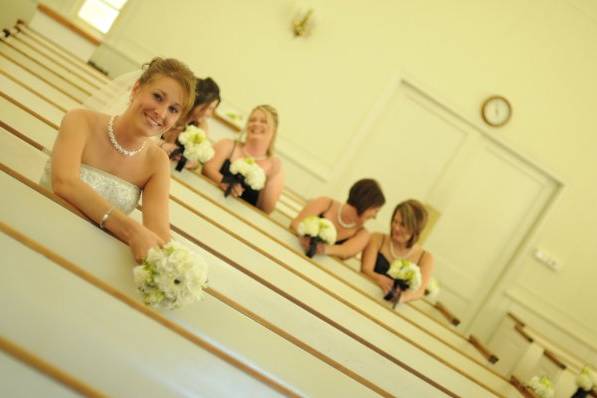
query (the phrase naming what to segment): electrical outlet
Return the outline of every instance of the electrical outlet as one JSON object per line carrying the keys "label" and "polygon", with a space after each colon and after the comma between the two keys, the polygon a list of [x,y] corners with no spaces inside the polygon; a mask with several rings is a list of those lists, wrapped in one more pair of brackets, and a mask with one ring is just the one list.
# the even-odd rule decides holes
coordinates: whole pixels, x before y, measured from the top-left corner
{"label": "electrical outlet", "polygon": [[553,256],[549,254],[544,251],[537,248],[534,250],[533,255],[536,260],[547,267],[554,271],[560,271],[561,265]]}

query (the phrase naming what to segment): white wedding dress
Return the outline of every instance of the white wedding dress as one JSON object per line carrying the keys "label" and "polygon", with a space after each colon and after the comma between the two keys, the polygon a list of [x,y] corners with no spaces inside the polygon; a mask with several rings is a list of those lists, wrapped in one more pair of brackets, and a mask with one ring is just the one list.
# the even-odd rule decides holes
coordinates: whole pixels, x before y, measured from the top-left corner
{"label": "white wedding dress", "polygon": [[[131,213],[137,206],[141,193],[140,188],[129,182],[107,172],[85,164],[81,164],[80,169],[80,178],[100,195],[114,206],[127,214]],[[48,159],[39,184],[52,191],[51,182],[51,159]]]}

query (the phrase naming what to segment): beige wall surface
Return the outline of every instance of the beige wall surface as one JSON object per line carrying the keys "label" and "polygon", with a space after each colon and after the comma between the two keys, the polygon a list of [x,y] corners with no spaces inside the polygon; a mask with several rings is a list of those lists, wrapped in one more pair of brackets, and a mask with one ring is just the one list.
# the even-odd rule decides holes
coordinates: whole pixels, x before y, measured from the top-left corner
{"label": "beige wall surface", "polygon": [[[258,103],[275,104],[281,116],[279,151],[288,158],[288,185],[308,196],[329,193],[341,199],[346,187],[340,183],[336,164],[349,165],[357,138],[364,136],[378,105],[398,78],[406,76],[424,88],[426,92],[464,118],[553,175],[564,187],[530,239],[529,247],[538,247],[558,260],[562,268],[556,273],[535,260],[528,249],[512,260],[506,286],[492,300],[504,300],[504,289],[523,299],[530,311],[565,329],[593,347],[597,346],[597,317],[587,315],[595,313],[597,270],[597,187],[597,170],[594,153],[597,143],[595,112],[597,85],[597,3],[591,0],[407,1],[382,0],[372,1],[313,0],[308,3],[315,9],[315,26],[309,38],[294,38],[289,26],[298,4],[290,0],[214,1],[178,0],[130,0],[105,41],[113,53],[126,60],[119,62],[105,50],[98,63],[109,70],[146,61],[157,54],[184,59],[200,76],[213,76],[222,88],[226,102],[245,112]],[[479,116],[479,105],[489,94],[504,94],[513,105],[513,117],[507,125],[498,129],[486,127]],[[471,243],[455,235],[453,243],[465,250]],[[391,182],[392,171],[376,177],[383,183]],[[72,11],[72,1],[54,1],[66,9]],[[375,162],[375,152],[358,154]],[[390,206],[404,198],[388,198]],[[388,132],[388,145],[392,145],[392,132]]]}
{"label": "beige wall surface", "polygon": [[0,27],[4,28],[13,27],[18,18],[29,22],[35,11],[36,4],[36,0],[23,0],[19,1],[15,0],[0,0]]}

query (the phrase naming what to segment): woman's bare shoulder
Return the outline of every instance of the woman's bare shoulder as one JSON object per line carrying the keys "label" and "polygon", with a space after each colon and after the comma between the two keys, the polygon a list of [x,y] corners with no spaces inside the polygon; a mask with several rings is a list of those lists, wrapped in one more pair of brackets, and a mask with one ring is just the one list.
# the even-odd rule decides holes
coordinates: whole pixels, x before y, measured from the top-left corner
{"label": "woman's bare shoulder", "polygon": [[108,120],[108,115],[87,109],[81,108],[71,109],[71,110],[67,111],[63,119],[64,120],[84,121],[90,123],[95,122],[101,120]]}
{"label": "woman's bare shoulder", "polygon": [[60,132],[65,133],[72,133],[89,135],[96,134],[101,131],[105,131],[109,117],[107,115],[86,109],[72,109],[67,112],[63,118],[61,123]]}
{"label": "woman's bare shoulder", "polygon": [[170,166],[170,162],[168,156],[165,151],[160,148],[154,141],[147,147],[147,161],[148,165],[154,169],[154,171],[159,171],[160,169],[169,168]]}
{"label": "woman's bare shoulder", "polygon": [[218,141],[214,144],[214,148],[221,150],[230,149],[235,144],[235,140],[229,139],[230,138],[225,138]]}
{"label": "woman's bare shoulder", "polygon": [[385,235],[384,233],[378,232],[370,232],[370,241],[373,242],[381,244],[383,242]]}
{"label": "woman's bare shoulder", "polygon": [[314,198],[309,201],[310,206],[311,205],[328,208],[329,207],[335,202],[332,198],[325,196],[320,196]]}

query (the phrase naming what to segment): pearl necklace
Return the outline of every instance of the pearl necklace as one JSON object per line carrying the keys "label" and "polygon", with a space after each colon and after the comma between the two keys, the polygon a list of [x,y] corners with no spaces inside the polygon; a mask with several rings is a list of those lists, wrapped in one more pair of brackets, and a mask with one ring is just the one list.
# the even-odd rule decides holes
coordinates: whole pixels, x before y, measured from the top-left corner
{"label": "pearl necklace", "polygon": [[127,157],[131,157],[135,155],[144,149],[146,142],[145,140],[142,145],[136,150],[128,150],[122,147],[117,141],[114,133],[113,126],[114,121],[117,115],[113,115],[109,120],[107,129],[107,133],[110,141],[113,146],[118,152]]}
{"label": "pearl necklace", "polygon": [[350,223],[346,223],[341,219],[341,215],[344,204],[342,204],[339,209],[337,213],[337,220],[340,226],[341,226],[346,229],[349,229],[355,227],[357,223],[356,222]]}
{"label": "pearl necklace", "polygon": [[399,258],[404,258],[404,259],[408,258],[411,254],[414,247],[414,246],[409,249],[405,256],[399,256],[395,253],[394,248],[394,244],[390,235],[389,245],[390,247],[390,252],[394,259]]}
{"label": "pearl necklace", "polygon": [[267,153],[266,155],[256,156],[249,154],[246,150],[244,144],[241,149],[244,155],[252,158],[255,160],[264,160],[268,158]]}

